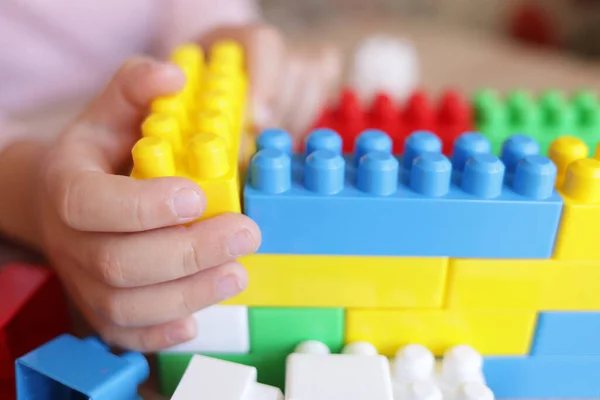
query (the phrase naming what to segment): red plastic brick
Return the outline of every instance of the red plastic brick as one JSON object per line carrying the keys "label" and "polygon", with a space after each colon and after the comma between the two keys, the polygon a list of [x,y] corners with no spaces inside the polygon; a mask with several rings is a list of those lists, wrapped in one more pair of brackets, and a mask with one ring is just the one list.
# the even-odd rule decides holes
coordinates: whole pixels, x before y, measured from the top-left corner
{"label": "red plastic brick", "polygon": [[438,110],[436,126],[436,132],[443,142],[443,152],[448,155],[450,154],[454,141],[462,134],[473,129],[473,123],[471,107],[464,98],[463,98],[455,91],[449,90],[442,96]]}
{"label": "red plastic brick", "polygon": [[312,128],[330,128],[339,133],[343,140],[343,151],[347,153],[352,152],[356,137],[365,129],[379,129],[385,132],[392,138],[394,145],[393,152],[397,154],[403,153],[403,143],[408,136],[415,131],[422,130],[432,131],[442,139],[444,145],[443,152],[449,156],[453,143],[457,137],[466,132],[473,130],[473,122],[472,111],[468,101],[456,91],[450,90],[445,91],[437,102],[432,101],[429,95],[424,91],[415,91],[404,104],[394,104],[390,96],[382,92],[376,96],[373,103],[366,109],[361,106],[356,95],[350,90],[346,89],[341,95],[339,102],[336,106],[326,108]]}
{"label": "red plastic brick", "polygon": [[369,128],[373,128],[381,130],[385,132],[396,142],[398,141],[398,136],[400,131],[401,123],[399,112],[391,97],[380,92],[375,98],[368,115],[368,122]]}
{"label": "red plastic brick", "polygon": [[51,270],[38,266],[23,264],[12,264],[0,268],[0,394],[2,399],[9,398],[14,390],[14,361],[21,356],[49,341],[59,335],[69,331],[70,325],[67,305],[62,288],[58,280]]}

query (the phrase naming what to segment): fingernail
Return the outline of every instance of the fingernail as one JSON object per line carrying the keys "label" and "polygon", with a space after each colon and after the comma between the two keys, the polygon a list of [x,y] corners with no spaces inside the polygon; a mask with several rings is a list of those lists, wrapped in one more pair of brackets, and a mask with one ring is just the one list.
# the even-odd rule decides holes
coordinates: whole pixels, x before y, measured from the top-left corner
{"label": "fingernail", "polygon": [[234,257],[238,257],[246,255],[253,253],[256,249],[256,245],[250,233],[246,228],[234,234],[230,239],[229,237],[228,247],[230,255]]}
{"label": "fingernail", "polygon": [[173,63],[169,62],[168,62],[161,65],[163,69],[163,73],[166,75],[173,77],[185,77],[185,75],[181,68],[177,65]]}
{"label": "fingernail", "polygon": [[182,219],[189,219],[196,218],[200,216],[202,212],[202,206],[200,197],[198,193],[192,189],[187,188],[179,191],[174,197],[173,202],[174,209],[178,217]]}
{"label": "fingernail", "polygon": [[174,345],[188,341],[193,339],[196,333],[196,329],[192,321],[186,320],[173,324],[169,325],[166,329],[165,333],[166,339],[169,343]]}
{"label": "fingernail", "polygon": [[222,299],[227,299],[236,295],[241,292],[245,288],[245,284],[241,282],[239,278],[235,275],[227,275],[221,279],[218,283],[217,288],[217,296]]}

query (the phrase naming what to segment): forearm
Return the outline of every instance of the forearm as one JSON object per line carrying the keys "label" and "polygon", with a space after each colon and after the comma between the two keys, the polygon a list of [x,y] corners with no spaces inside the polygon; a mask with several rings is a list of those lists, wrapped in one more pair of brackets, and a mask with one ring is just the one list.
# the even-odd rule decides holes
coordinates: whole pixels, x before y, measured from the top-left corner
{"label": "forearm", "polygon": [[39,180],[39,166],[47,145],[39,141],[16,141],[0,149],[0,233],[4,236],[11,238],[33,247],[36,250],[41,250],[41,237],[37,215],[37,208]]}

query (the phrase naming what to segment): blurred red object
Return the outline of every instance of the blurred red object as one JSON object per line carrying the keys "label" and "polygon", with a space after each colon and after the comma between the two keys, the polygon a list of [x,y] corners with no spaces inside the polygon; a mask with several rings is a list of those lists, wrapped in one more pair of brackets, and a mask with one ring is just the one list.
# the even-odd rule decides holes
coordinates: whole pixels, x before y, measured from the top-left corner
{"label": "blurred red object", "polygon": [[544,8],[537,4],[530,2],[522,4],[513,12],[510,23],[510,30],[513,37],[523,42],[543,47],[560,47],[561,41],[558,29],[558,25]]}
{"label": "blurred red object", "polygon": [[16,359],[56,337],[70,331],[70,320],[66,300],[60,283],[51,270],[40,266],[24,264],[10,264],[0,268],[0,399],[15,399],[14,364]]}

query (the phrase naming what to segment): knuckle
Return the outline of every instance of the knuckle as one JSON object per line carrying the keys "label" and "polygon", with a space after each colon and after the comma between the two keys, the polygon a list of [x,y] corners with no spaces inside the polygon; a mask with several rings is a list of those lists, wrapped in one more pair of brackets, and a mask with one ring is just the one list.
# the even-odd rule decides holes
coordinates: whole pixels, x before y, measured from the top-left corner
{"label": "knuckle", "polygon": [[79,216],[83,214],[83,205],[81,199],[82,187],[83,183],[76,174],[56,173],[51,183],[55,196],[55,202],[56,210],[61,220],[68,226],[77,230],[78,226]]}
{"label": "knuckle", "polygon": [[119,326],[126,326],[130,324],[130,319],[125,310],[123,301],[116,291],[110,289],[100,300],[98,306],[98,312],[113,324]]}
{"label": "knuckle", "polygon": [[185,275],[188,276],[192,275],[204,269],[204,263],[201,255],[195,243],[191,242],[186,247],[185,251],[182,252],[183,258],[182,262]]}
{"label": "knuckle", "polygon": [[194,304],[194,299],[196,295],[197,290],[188,288],[186,288],[179,293],[181,293],[180,306],[183,314],[187,316],[192,314],[196,312],[197,308]]}
{"label": "knuckle", "polygon": [[131,214],[135,220],[134,219],[134,223],[139,230],[144,230],[149,229],[151,225],[144,205],[144,201],[142,200],[143,196],[137,196],[132,198],[129,206],[131,209]]}
{"label": "knuckle", "polygon": [[119,256],[111,248],[110,244],[106,244],[98,246],[95,257],[95,261],[94,263],[100,279],[106,284],[110,286],[119,288],[127,286],[126,278],[123,271],[123,267]]}

